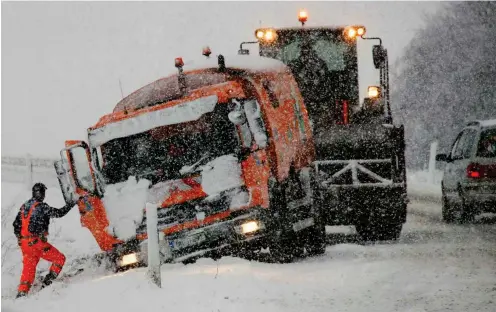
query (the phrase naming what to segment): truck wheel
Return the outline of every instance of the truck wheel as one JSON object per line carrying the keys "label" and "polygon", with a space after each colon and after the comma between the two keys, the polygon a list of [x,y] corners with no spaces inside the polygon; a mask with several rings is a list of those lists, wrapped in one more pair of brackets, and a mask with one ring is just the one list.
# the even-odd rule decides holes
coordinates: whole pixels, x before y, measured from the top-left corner
{"label": "truck wheel", "polygon": [[313,226],[307,231],[305,248],[310,256],[320,255],[325,253],[326,247],[326,243],[325,220],[324,216],[320,202],[319,190],[316,181],[315,172],[312,167],[310,171],[310,187],[312,199],[312,205],[311,209],[316,213],[313,214],[315,225]]}
{"label": "truck wheel", "polygon": [[284,214],[287,208],[286,187],[285,183],[279,183],[273,178],[269,178],[269,193],[270,209],[273,216],[272,219],[270,232],[269,245],[270,255],[275,262],[282,263],[288,263],[293,261],[300,248],[295,248],[295,245],[298,241],[296,235],[292,230],[288,223]]}
{"label": "truck wheel", "polygon": [[312,256],[321,255],[325,253],[326,247],[326,240],[325,225],[320,221],[319,224],[314,226],[308,230],[307,234],[306,243],[305,247],[309,255]]}
{"label": "truck wheel", "polygon": [[287,233],[282,233],[280,237],[272,241],[269,248],[272,259],[277,263],[289,263],[293,262],[296,257],[301,257],[304,252],[303,245],[299,243],[302,241],[297,239],[297,235],[293,232],[285,232]]}

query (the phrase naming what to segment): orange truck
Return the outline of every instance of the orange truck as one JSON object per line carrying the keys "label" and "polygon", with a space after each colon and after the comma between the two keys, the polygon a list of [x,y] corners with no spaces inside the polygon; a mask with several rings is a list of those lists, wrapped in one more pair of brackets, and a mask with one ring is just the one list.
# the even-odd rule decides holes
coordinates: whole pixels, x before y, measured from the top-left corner
{"label": "orange truck", "polygon": [[177,72],[149,84],[122,99],[110,114],[101,117],[97,123],[88,129],[88,141],[67,141],[55,166],[64,198],[68,201],[82,194],[86,200],[79,204],[82,225],[91,232],[102,251],[111,258],[117,269],[146,263],[146,203],[155,203],[157,207],[159,233],[163,236],[160,252],[167,257],[162,261],[185,262],[205,254],[216,254],[226,248],[251,253],[266,247],[277,261],[286,262],[304,253],[319,254],[325,252],[325,228],[320,211],[312,205],[312,190],[315,172],[312,166],[315,156],[313,137],[309,117],[297,84],[289,68],[280,61],[259,56],[239,55],[210,57],[207,50],[199,62],[185,66],[181,58],[175,59]]}

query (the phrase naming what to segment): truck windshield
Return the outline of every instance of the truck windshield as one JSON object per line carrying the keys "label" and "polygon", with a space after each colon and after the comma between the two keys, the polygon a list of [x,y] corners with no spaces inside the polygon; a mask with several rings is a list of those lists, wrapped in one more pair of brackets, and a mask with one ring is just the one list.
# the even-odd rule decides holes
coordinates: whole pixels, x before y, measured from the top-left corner
{"label": "truck windshield", "polygon": [[234,153],[238,143],[234,125],[227,119],[227,105],[217,105],[218,109],[206,114],[194,121],[155,128],[149,131],[131,136],[115,139],[106,143],[101,146],[102,161],[101,170],[107,184],[113,184],[125,181],[131,176],[148,179],[154,184],[158,182],[180,177],[180,169],[184,166],[189,166],[200,160],[206,154],[213,157]]}

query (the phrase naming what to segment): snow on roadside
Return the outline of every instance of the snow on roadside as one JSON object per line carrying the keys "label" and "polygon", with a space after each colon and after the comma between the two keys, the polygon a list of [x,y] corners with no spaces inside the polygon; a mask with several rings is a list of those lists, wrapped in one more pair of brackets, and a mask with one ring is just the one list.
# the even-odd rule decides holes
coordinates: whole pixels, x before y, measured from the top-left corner
{"label": "snow on roadside", "polygon": [[407,191],[410,198],[416,199],[420,199],[430,201],[440,202],[441,196],[441,183],[443,175],[443,172],[439,170],[435,170],[433,180],[430,176],[428,171],[421,171],[407,172]]}
{"label": "snow on roadside", "polygon": [[[154,311],[178,310],[183,311],[331,311],[451,311],[492,311],[491,301],[496,293],[494,287],[495,267],[487,253],[474,251],[488,249],[488,242],[473,239],[470,232],[460,228],[460,240],[447,244],[443,241],[423,241],[404,243],[365,246],[353,244],[344,244],[328,247],[325,256],[304,259],[295,263],[280,265],[247,261],[239,258],[225,257],[216,262],[209,259],[201,259],[193,265],[169,264],[162,266],[162,289],[146,281],[144,268],[107,277],[75,281],[70,284],[54,284],[52,289],[18,301],[4,300],[3,304],[7,311],[27,311],[34,308],[52,312],[65,311],[69,305],[72,311],[105,311],[110,310],[122,312],[139,310]],[[429,225],[421,231],[436,233],[435,226]],[[415,232],[416,224],[411,224],[412,237],[424,234]],[[467,240],[473,240],[475,244],[467,245]]]}

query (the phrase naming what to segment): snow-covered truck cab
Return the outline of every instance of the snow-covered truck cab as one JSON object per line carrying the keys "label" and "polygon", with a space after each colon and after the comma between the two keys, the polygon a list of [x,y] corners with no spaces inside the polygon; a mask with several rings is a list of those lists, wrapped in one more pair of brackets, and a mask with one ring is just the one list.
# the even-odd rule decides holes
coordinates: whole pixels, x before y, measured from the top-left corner
{"label": "snow-covered truck cab", "polygon": [[[134,92],[118,103],[112,113],[102,117],[94,126],[88,129],[88,143],[68,140],[61,154],[61,160],[55,164],[64,197],[68,202],[75,194],[86,195],[86,200],[79,207],[82,225],[88,228],[102,250],[110,253],[118,266],[132,264],[146,259],[143,254],[147,239],[145,206],[147,202],[158,205],[158,230],[164,234],[163,254],[167,256],[167,261],[181,261],[208,252],[214,252],[224,247],[238,246],[247,251],[266,246],[280,260],[289,260],[303,252],[304,247],[311,253],[323,253],[325,231],[317,211],[312,208],[311,186],[313,173],[311,166],[314,159],[313,139],[309,119],[296,83],[288,68],[279,61],[256,56],[240,56],[226,57],[220,56],[184,66],[182,59],[176,59],[177,73],[158,80]],[[268,88],[269,83],[277,88]]]}

